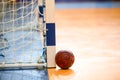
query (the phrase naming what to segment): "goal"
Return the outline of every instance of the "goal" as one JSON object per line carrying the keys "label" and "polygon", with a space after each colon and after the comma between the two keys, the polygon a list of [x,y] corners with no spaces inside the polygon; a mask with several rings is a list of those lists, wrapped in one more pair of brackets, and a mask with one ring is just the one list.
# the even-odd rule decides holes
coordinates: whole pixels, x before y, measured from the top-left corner
{"label": "goal", "polygon": [[[46,67],[47,65],[46,45],[46,30],[45,15],[44,6],[43,6],[42,13],[39,10],[39,4],[38,0],[0,0],[0,69],[7,68],[37,68]],[[42,2],[41,5],[44,5],[45,5],[45,1],[44,0],[40,1]],[[43,16],[41,17],[39,19],[39,16]]]}

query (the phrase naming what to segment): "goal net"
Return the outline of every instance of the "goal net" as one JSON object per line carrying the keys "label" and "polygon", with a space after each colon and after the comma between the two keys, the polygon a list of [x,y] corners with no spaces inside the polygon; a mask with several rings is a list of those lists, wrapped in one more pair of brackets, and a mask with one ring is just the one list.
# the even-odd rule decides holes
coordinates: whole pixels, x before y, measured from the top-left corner
{"label": "goal net", "polygon": [[41,15],[45,15],[41,13],[40,12],[38,6],[38,0],[0,0],[0,69],[7,68],[33,68],[46,67],[46,42],[45,31],[45,27],[44,18],[39,19],[39,14]]}

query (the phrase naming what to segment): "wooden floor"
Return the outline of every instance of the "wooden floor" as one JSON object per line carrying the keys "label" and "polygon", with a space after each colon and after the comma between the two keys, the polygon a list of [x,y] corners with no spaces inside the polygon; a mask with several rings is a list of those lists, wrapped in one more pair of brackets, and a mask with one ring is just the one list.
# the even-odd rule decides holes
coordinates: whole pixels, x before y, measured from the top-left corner
{"label": "wooden floor", "polygon": [[62,70],[57,67],[57,68],[48,69],[49,76],[49,80],[120,80],[120,7],[119,9],[115,8],[107,9],[68,9],[70,10],[62,9],[56,9],[55,13],[56,19],[56,45],[57,43],[56,47],[57,51],[65,49],[65,50],[69,50],[73,52],[75,56],[75,62],[72,67],[68,70]]}

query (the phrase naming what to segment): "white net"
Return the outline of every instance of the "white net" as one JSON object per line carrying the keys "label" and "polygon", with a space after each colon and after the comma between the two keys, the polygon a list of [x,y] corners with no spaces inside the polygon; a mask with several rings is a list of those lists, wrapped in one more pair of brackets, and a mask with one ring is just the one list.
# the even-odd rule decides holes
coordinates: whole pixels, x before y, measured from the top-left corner
{"label": "white net", "polygon": [[44,26],[43,21],[39,21],[38,8],[38,0],[0,0],[0,66],[1,68],[10,67],[33,67],[46,65],[46,64],[45,56],[43,56],[45,49],[44,51],[45,43],[45,36],[43,36],[44,28],[43,28]]}

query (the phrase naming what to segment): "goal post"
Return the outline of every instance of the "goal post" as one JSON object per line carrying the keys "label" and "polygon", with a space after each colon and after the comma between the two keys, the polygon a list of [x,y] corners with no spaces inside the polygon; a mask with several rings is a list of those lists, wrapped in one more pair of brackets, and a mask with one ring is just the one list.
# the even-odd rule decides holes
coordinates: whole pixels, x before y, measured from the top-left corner
{"label": "goal post", "polygon": [[55,0],[46,0],[46,28],[48,29],[47,34],[47,63],[49,68],[56,67],[55,63],[55,59],[56,47],[56,36],[55,38],[56,34],[55,30],[56,32],[55,25]]}
{"label": "goal post", "polygon": [[46,43],[47,53],[46,51],[47,55],[47,67],[50,68],[56,67],[55,63],[55,59],[56,47],[56,36],[55,38],[56,35],[55,30],[56,32],[55,27],[55,0],[46,0],[42,1],[44,0],[39,0],[39,8],[42,14],[43,12],[44,16],[40,15],[40,19],[42,17],[43,18],[44,17],[45,24],[46,28],[46,41],[47,39]]}

